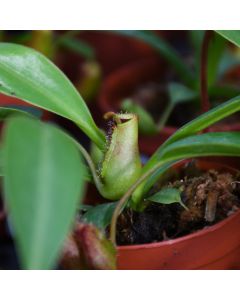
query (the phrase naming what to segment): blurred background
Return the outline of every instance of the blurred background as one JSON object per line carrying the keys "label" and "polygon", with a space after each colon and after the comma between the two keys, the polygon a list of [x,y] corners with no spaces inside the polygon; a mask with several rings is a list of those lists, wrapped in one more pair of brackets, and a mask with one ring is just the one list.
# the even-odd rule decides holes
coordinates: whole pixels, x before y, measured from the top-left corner
{"label": "blurred background", "polygon": [[[79,30],[69,31],[40,31],[0,31],[0,42],[18,43],[33,48],[46,56],[63,71],[76,87],[89,107],[97,124],[106,129],[106,125],[102,117],[105,112],[112,111],[125,111],[137,113],[140,117],[139,129],[140,133],[139,143],[143,162],[156,150],[159,145],[181,126],[203,112],[200,92],[201,54],[205,31],[160,31],[83,31]],[[212,107],[239,94],[240,90],[240,52],[238,48],[227,42],[220,36],[214,33],[208,51],[208,87],[209,99]],[[67,130],[80,141],[86,147],[90,147],[88,140],[74,124],[67,120],[27,104],[14,97],[0,95],[0,105],[8,107],[20,107],[37,115],[46,121],[53,122]],[[4,217],[0,213],[0,269],[17,269],[18,265],[15,252],[6,222],[1,222]],[[211,129],[215,131],[240,130],[239,114],[235,114],[229,119]]]}

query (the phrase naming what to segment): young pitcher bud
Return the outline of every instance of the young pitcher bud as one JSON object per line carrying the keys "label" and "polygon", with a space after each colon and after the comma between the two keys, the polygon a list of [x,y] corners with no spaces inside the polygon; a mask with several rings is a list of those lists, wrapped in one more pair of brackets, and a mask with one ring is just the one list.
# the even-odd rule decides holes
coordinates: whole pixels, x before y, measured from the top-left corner
{"label": "young pitcher bud", "polygon": [[103,185],[101,193],[106,199],[113,200],[117,200],[121,198],[131,186],[139,177],[141,172],[141,163],[138,146],[138,120],[136,115],[132,114],[120,114],[108,113],[104,116],[107,118],[111,117],[114,121],[109,139],[109,144],[101,166],[100,175]]}
{"label": "young pitcher bud", "polygon": [[111,270],[116,269],[116,251],[113,245],[104,235],[101,231],[91,224],[81,224],[79,223],[76,227],[74,237],[80,253],[82,253],[83,259],[84,257],[84,262],[88,269],[103,270]]}
{"label": "young pitcher bud", "polygon": [[63,269],[72,270],[77,270],[86,269],[86,264],[85,266],[84,260],[81,253],[80,253],[77,245],[72,234],[68,236],[64,243],[64,245],[61,257],[60,264]]}
{"label": "young pitcher bud", "polygon": [[77,223],[73,234],[69,236],[65,242],[62,254],[61,261],[61,266],[65,269],[73,269],[77,270],[81,269],[104,270],[111,270],[116,269],[116,251],[113,245],[104,235],[101,231],[91,224]]}

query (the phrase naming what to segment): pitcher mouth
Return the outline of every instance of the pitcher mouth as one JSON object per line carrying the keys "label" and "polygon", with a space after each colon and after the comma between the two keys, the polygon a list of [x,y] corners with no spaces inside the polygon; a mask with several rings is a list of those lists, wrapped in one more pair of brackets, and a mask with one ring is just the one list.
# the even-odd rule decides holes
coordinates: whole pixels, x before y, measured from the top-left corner
{"label": "pitcher mouth", "polygon": [[105,121],[106,120],[112,119],[114,121],[115,125],[120,125],[128,122],[135,118],[138,118],[137,115],[136,115],[132,113],[115,113],[111,111],[106,113],[105,113],[103,117],[104,117]]}

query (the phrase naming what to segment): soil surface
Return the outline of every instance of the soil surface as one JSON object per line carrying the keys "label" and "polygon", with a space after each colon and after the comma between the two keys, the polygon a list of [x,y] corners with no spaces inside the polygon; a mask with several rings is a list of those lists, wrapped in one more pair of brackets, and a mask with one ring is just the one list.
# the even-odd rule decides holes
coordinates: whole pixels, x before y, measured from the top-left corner
{"label": "soil surface", "polygon": [[180,189],[182,202],[187,206],[188,210],[184,209],[180,204],[176,203],[166,205],[150,202],[144,212],[139,213],[127,208],[119,218],[117,228],[117,241],[118,245],[126,245],[141,244],[172,239],[183,236],[212,225],[224,219],[239,209],[240,205],[240,174],[234,175],[224,172],[212,170],[205,172],[199,171],[192,163],[183,170],[181,174],[171,174],[172,179],[166,178],[154,187],[150,194],[154,194],[163,187],[171,187]]}

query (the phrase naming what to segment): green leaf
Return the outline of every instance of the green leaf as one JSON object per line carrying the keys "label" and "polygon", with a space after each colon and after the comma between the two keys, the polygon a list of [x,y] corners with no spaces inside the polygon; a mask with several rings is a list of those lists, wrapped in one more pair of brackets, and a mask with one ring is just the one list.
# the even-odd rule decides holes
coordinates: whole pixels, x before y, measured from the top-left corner
{"label": "green leaf", "polygon": [[240,30],[217,30],[215,31],[226,39],[234,44],[239,47],[240,47]]}
{"label": "green leaf", "polygon": [[162,153],[161,160],[165,162],[169,162],[183,159],[188,158],[210,156],[240,156],[240,132],[213,132],[204,134],[192,136],[182,139],[168,146],[164,149]]}
{"label": "green leaf", "polygon": [[[219,35],[214,35],[210,43],[208,50],[208,64],[207,68],[208,80],[208,86],[210,87],[216,82],[218,73],[219,64],[223,56],[225,48],[226,48],[226,40]],[[189,32],[190,39],[194,48],[195,60],[195,69],[200,79],[200,73],[201,53],[203,40],[205,32],[204,30],[193,30]],[[198,85],[200,84],[200,80],[199,80]]]}
{"label": "green leaf", "polygon": [[105,229],[110,223],[112,216],[112,215],[117,204],[117,202],[113,202],[115,203],[110,203],[102,204],[98,205],[87,210],[87,211],[84,215],[83,220],[88,223],[92,223],[93,224],[100,229]]}
{"label": "green leaf", "polygon": [[124,100],[122,103],[121,108],[126,111],[138,115],[139,119],[139,129],[142,134],[147,135],[154,135],[162,129],[166,123],[174,107],[179,103],[187,102],[192,100],[198,96],[196,92],[183,85],[178,83],[173,82],[168,85],[169,103],[159,119],[158,124],[155,123],[152,117],[146,110],[136,103],[129,99]]}
{"label": "green leaf", "polygon": [[82,56],[87,59],[93,59],[95,58],[95,54],[94,50],[90,45],[85,42],[73,37],[66,36],[59,39],[58,42],[60,45],[65,47],[65,48],[69,49],[78,54]]}
{"label": "green leaf", "polygon": [[183,138],[193,135],[221,120],[230,115],[240,110],[240,97],[238,96],[233,99],[226,102],[213,109],[208,112],[203,114],[197,118],[190,122],[185,125],[175,132],[163,145],[159,147],[146,164],[143,169],[143,172],[151,168],[158,161],[161,156],[163,149],[168,145]]}
{"label": "green leaf", "polygon": [[176,104],[190,101],[194,98],[197,97],[197,93],[194,91],[188,88],[188,87],[178,83],[173,82],[168,85],[168,87],[169,95],[171,103],[174,105],[176,105]]}
{"label": "green leaf", "polygon": [[[17,116],[22,116],[31,117],[31,115],[22,110],[15,109],[3,107],[0,107],[0,120],[4,120],[10,117]],[[0,176],[2,176],[4,175],[3,166],[3,150],[1,145],[0,150]]]}
{"label": "green leaf", "polygon": [[13,94],[17,97],[30,103],[50,111],[67,118],[74,122],[97,144],[99,148],[104,148],[105,142],[105,137],[97,127],[85,103],[76,89],[67,78],[57,67],[41,54],[30,48],[18,45],[6,43],[0,43],[0,92],[13,96]]}
{"label": "green leaf", "polygon": [[232,114],[240,110],[240,96],[238,96],[220,105],[201,115],[192,121],[183,126],[178,130],[166,141],[165,146],[175,141],[188,136],[193,135],[223,119]]}
{"label": "green leaf", "polygon": [[209,48],[208,51],[208,63],[207,70],[208,86],[212,86],[217,80],[218,70],[220,62],[223,57],[224,51],[226,47],[226,40],[220,36],[215,34],[210,42]]}
{"label": "green leaf", "polygon": [[112,32],[116,33],[120,33],[119,34],[135,38],[140,40],[144,42],[150,46],[155,49],[168,61],[176,71],[185,83],[188,83],[193,84],[193,78],[191,70],[189,69],[182,59],[171,45],[169,44],[161,38],[152,32],[151,31],[137,30],[117,30]]}
{"label": "green leaf", "polygon": [[132,113],[136,114],[139,118],[138,125],[139,123],[139,132],[145,135],[153,135],[157,133],[158,131],[157,127],[151,115],[142,107],[136,103],[129,99],[127,99],[122,102],[121,108],[128,113]]}
{"label": "green leaf", "polygon": [[158,131],[161,131],[167,122],[173,110],[177,104],[192,101],[197,95],[198,94],[187,87],[183,85],[178,83],[172,82],[173,83],[169,83],[167,87],[169,95],[169,102],[161,116],[159,120],[157,125]]}
{"label": "green leaf", "polygon": [[4,134],[3,148],[4,150],[4,189],[6,202],[8,207],[20,258],[23,269],[46,269],[54,267],[65,238],[74,220],[75,214],[83,193],[83,186],[84,166],[76,146],[67,136],[54,126],[42,123],[40,121],[21,117],[9,119]]}
{"label": "green leaf", "polygon": [[186,159],[197,157],[222,156],[240,156],[240,132],[215,132],[213,133],[208,133],[200,135],[192,136],[183,139],[175,142],[167,146],[162,150],[161,154],[151,167],[149,170],[145,171],[142,176],[148,178],[147,181],[143,181],[135,191],[133,194],[132,198],[134,205],[134,207],[138,207],[142,199],[142,195],[148,191],[150,187],[154,184],[159,177],[161,175],[169,168],[177,162]]}
{"label": "green leaf", "polygon": [[4,166],[3,155],[3,148],[1,144],[0,149],[0,176],[3,176],[4,175],[3,164]]}
{"label": "green leaf", "polygon": [[205,30],[189,30],[188,33],[191,44],[194,49],[194,54],[198,54],[197,55],[195,58],[196,62],[199,59],[201,50],[202,43],[204,36]]}
{"label": "green leaf", "polygon": [[[164,144],[159,147],[149,160],[144,166],[142,170],[142,175],[146,174],[150,170],[156,166],[162,158],[165,148],[175,142],[190,136],[196,135],[197,133],[230,115],[240,110],[240,97],[238,96],[231,100],[230,100],[202,115],[190,122],[185,125],[175,132]],[[144,182],[138,187],[134,193],[133,197],[135,202],[140,201],[142,194],[147,192],[149,189],[158,179],[171,165],[170,163],[167,167],[163,167],[159,168]]]}
{"label": "green leaf", "polygon": [[240,65],[240,58],[231,51],[226,51],[221,61],[220,62],[218,69],[218,77],[220,77],[224,75],[225,73],[234,68],[235,68]]}
{"label": "green leaf", "polygon": [[184,205],[184,204],[181,199],[181,193],[178,189],[165,187],[166,188],[162,188],[161,190],[150,197],[149,196],[146,200],[153,202],[164,204],[167,204],[178,203],[186,209],[188,208]]}
{"label": "green leaf", "polygon": [[200,67],[201,56],[201,52],[202,44],[205,32],[205,30],[189,30],[188,33],[190,42],[193,48],[194,69],[196,75],[195,75],[198,79],[198,81],[196,83],[196,89],[198,84],[199,85]]}
{"label": "green leaf", "polygon": [[3,107],[0,107],[0,120],[4,120],[8,118],[13,116],[17,116],[19,115],[28,117],[32,116],[32,115],[28,113],[23,110],[19,109]]}

